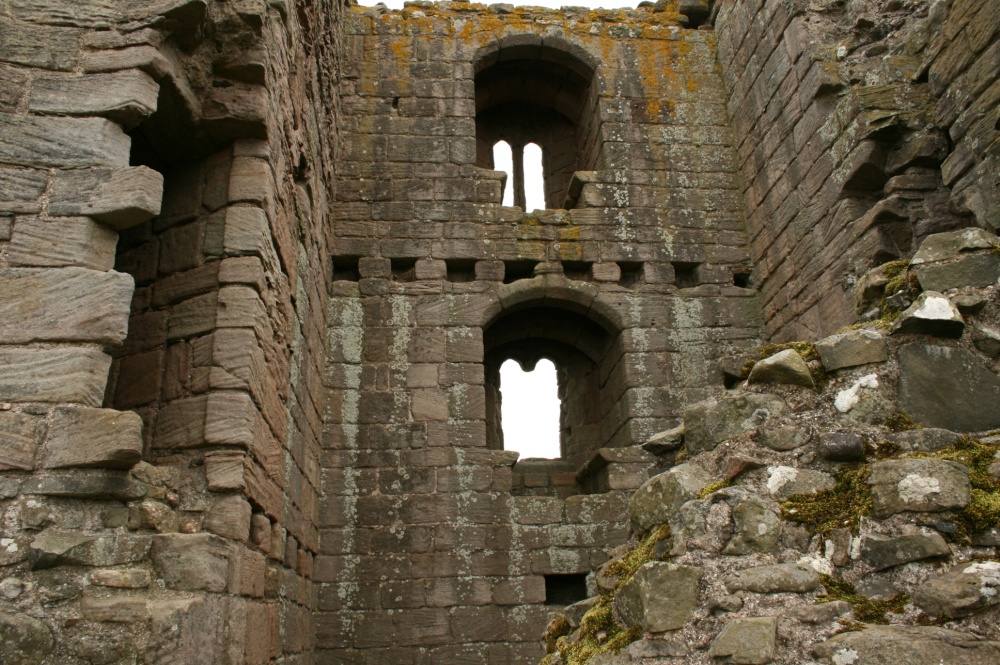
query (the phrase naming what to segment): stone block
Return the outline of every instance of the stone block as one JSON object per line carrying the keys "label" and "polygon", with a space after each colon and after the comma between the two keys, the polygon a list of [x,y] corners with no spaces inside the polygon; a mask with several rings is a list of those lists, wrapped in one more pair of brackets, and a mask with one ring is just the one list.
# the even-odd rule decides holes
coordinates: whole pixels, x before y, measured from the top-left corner
{"label": "stone block", "polygon": [[657,632],[683,628],[691,618],[699,603],[702,572],[700,568],[660,562],[649,562],[639,568],[630,581],[618,590],[613,601],[613,611],[616,620],[627,627],[640,626],[644,631]]}
{"label": "stone block", "polygon": [[147,603],[145,599],[128,597],[98,598],[85,595],[80,604],[80,609],[85,620],[89,621],[111,623],[132,623],[144,621],[148,619]]}
{"label": "stone block", "polygon": [[770,495],[775,498],[782,500],[797,494],[811,494],[833,488],[836,483],[832,476],[824,472],[785,466],[768,467],[767,489]]}
{"label": "stone block", "polygon": [[10,412],[0,412],[0,470],[8,470],[17,469],[30,471],[34,469],[34,461],[41,433],[41,418],[22,413]]}
{"label": "stone block", "polygon": [[102,271],[112,270],[115,262],[115,249],[118,239],[117,234],[105,226],[85,217],[30,218],[20,217],[14,229],[9,247],[10,265],[14,267],[52,267],[75,266]]}
{"label": "stone block", "polygon": [[22,116],[0,113],[0,162],[22,166],[63,168],[124,167],[128,165],[130,146],[130,139],[119,126],[108,120],[97,118],[75,118]]}
{"label": "stone block", "polygon": [[1000,242],[1000,237],[979,228],[972,227],[964,229],[931,235],[923,241],[909,264],[913,266],[959,257],[960,253],[982,249],[989,249]]}
{"label": "stone block", "polygon": [[139,568],[131,569],[108,569],[91,571],[87,577],[90,584],[94,586],[127,589],[138,589],[150,587],[151,579],[149,571]]}
{"label": "stone block", "polygon": [[20,665],[40,665],[55,648],[55,641],[51,631],[46,624],[39,620],[19,612],[9,611],[0,611],[0,661]]}
{"label": "stone block", "polygon": [[906,511],[913,512],[937,512],[962,508],[969,504],[970,496],[969,472],[966,466],[950,460],[926,459],[899,459],[873,463],[869,482],[874,500],[873,511],[876,516],[883,517]]}
{"label": "stone block", "polygon": [[44,74],[34,79],[29,100],[29,111],[41,115],[76,116],[104,116],[119,122],[127,128],[133,127],[156,110],[159,87],[155,81],[146,74],[136,69],[116,72],[77,75],[61,74]]}
{"label": "stone block", "polygon": [[40,468],[96,467],[128,469],[140,461],[143,447],[142,429],[143,425],[141,418],[133,412],[108,409],[74,408],[59,407],[54,411],[39,459]]}
{"label": "stone block", "polygon": [[103,399],[112,357],[96,349],[64,347],[48,349],[9,348],[0,350],[0,400],[12,402],[34,401],[41,402],[66,402],[94,406],[100,405]]}
{"label": "stone block", "polygon": [[987,253],[962,256],[958,260],[946,263],[935,263],[917,268],[916,273],[921,287],[926,291],[944,292],[950,289],[969,287],[988,287],[1000,283],[1000,255]]}
{"label": "stone block", "polygon": [[246,542],[249,537],[250,528],[251,510],[250,504],[242,497],[238,495],[228,495],[214,500],[206,512],[203,519],[203,528],[207,531],[226,538]]}
{"label": "stone block", "polygon": [[888,434],[886,438],[889,442],[896,443],[903,451],[918,451],[933,452],[959,443],[962,437],[958,433],[938,428],[929,427]]}
{"label": "stone block", "polygon": [[209,490],[214,491],[241,491],[246,489],[245,466],[246,453],[242,451],[222,451],[208,452],[205,457],[206,478]]}
{"label": "stone block", "polygon": [[862,461],[865,456],[865,440],[861,435],[855,432],[825,432],[820,435],[817,447],[817,451],[823,459],[840,462],[853,462]]}
{"label": "stone block", "polygon": [[802,427],[794,425],[783,425],[778,427],[768,426],[760,427],[757,431],[757,437],[761,444],[776,451],[784,451],[793,450],[802,446],[809,442],[812,437],[812,431],[807,427]]}
{"label": "stone block", "polygon": [[888,357],[887,345],[883,337],[874,331],[866,329],[861,329],[833,335],[815,343],[825,370],[830,371],[866,364],[884,362]]}
{"label": "stone block", "polygon": [[145,646],[143,657],[148,663],[184,663],[188,665],[211,665],[226,661],[224,653],[225,612],[219,600],[209,597],[196,597],[176,600],[156,600],[149,603],[150,622],[149,639]]}
{"label": "stone block", "polygon": [[220,593],[226,590],[228,586],[230,560],[233,556],[233,547],[223,539],[209,534],[161,534],[153,537],[151,556],[157,577],[162,580],[170,589],[193,591],[205,591]]}
{"label": "stone block", "polygon": [[930,344],[913,343],[901,347],[898,352],[900,373],[899,388],[899,409],[923,425],[951,430],[957,432],[983,431],[1000,427],[1000,376],[985,366],[981,358],[966,349]]}
{"label": "stone block", "polygon": [[86,566],[113,566],[138,562],[144,559],[150,551],[150,537],[126,535],[98,536],[87,536],[74,532],[62,531],[51,528],[44,531],[34,538],[29,546],[28,557],[31,568],[36,570],[65,565]]}
{"label": "stone block", "polygon": [[4,192],[4,200],[0,202],[0,213],[25,213],[30,214],[39,212],[42,208],[41,197],[47,187],[48,175],[46,171],[40,170],[8,168],[0,168],[0,191]]}
{"label": "stone block", "polygon": [[52,472],[44,476],[34,477],[24,482],[21,489],[24,494],[37,494],[49,496],[98,500],[107,500],[130,501],[143,498],[149,489],[145,483],[137,480],[126,472],[114,470],[86,469],[88,470]]}
{"label": "stone block", "polygon": [[723,554],[736,556],[753,553],[769,553],[778,545],[783,529],[780,508],[775,502],[764,499],[756,495],[740,492],[733,492],[731,487],[729,490],[721,490],[719,494],[733,493],[727,502],[732,504],[733,535],[723,548]]}
{"label": "stone block", "polygon": [[862,559],[876,570],[881,570],[895,566],[932,557],[941,557],[950,555],[950,549],[941,535],[936,533],[922,533],[898,536],[894,537],[877,534],[870,534],[863,540],[861,552]]}
{"label": "stone block", "polygon": [[978,561],[959,565],[947,573],[931,578],[919,586],[913,594],[913,603],[932,616],[953,619],[985,611],[1000,604],[1000,561]]}
{"label": "stone block", "polygon": [[160,213],[164,183],[162,175],[148,167],[138,166],[118,169],[88,169],[57,172],[53,184],[48,208],[49,214],[66,216],[81,215],[88,216],[119,231],[143,222]]}
{"label": "stone block", "polygon": [[909,665],[938,665],[945,663],[968,665],[992,665],[1000,659],[1000,642],[983,640],[964,632],[932,626],[889,626],[867,625],[863,631],[855,631],[838,634],[814,647],[814,655],[825,663],[844,663],[850,660],[859,663],[905,663]]}
{"label": "stone block", "polygon": [[38,25],[4,16],[0,20],[0,52],[6,62],[49,70],[69,71],[76,65],[79,53],[79,42],[82,30],[68,27],[55,27],[51,25]]}
{"label": "stone block", "polygon": [[758,566],[741,570],[728,576],[724,581],[727,591],[734,594],[738,591],[748,591],[756,593],[805,593],[815,590],[820,584],[819,574],[811,568],[797,564],[789,564]]}
{"label": "stone block", "polygon": [[670,521],[674,514],[685,502],[695,498],[701,489],[712,482],[712,476],[700,467],[690,462],[675,467],[648,480],[638,489],[629,501],[628,514],[633,530],[638,534]]}
{"label": "stone block", "polygon": [[783,384],[796,385],[808,388],[816,389],[808,367],[800,355],[794,349],[787,349],[755,363],[748,378],[748,383],[755,384]]}
{"label": "stone block", "polygon": [[784,400],[775,395],[751,393],[736,393],[697,403],[684,409],[681,414],[685,427],[685,441],[691,454],[695,454],[713,449],[724,440],[747,431],[751,431],[767,422],[770,418],[780,416],[786,413],[788,408]]}
{"label": "stone block", "polygon": [[117,345],[125,338],[133,286],[132,277],[124,273],[94,271],[81,268],[41,269],[22,268],[0,271],[0,343],[13,344],[46,341],[90,342]]}
{"label": "stone block", "polygon": [[737,664],[760,665],[771,662],[775,654],[778,621],[777,617],[748,617],[731,620],[713,641],[709,649],[709,655],[713,658],[726,658],[728,662]]}

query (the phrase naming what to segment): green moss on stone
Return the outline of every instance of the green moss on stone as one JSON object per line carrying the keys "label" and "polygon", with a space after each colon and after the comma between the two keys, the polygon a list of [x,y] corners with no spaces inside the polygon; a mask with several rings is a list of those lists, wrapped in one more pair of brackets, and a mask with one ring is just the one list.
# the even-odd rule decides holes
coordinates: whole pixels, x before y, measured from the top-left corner
{"label": "green moss on stone", "polygon": [[786,519],[804,524],[813,533],[827,534],[834,528],[850,528],[854,534],[858,532],[860,517],[871,514],[873,502],[870,488],[867,482],[871,471],[870,465],[855,465],[844,469],[836,475],[836,485],[832,488],[812,494],[800,494],[792,496],[782,504],[782,515]]}
{"label": "green moss on stone", "polygon": [[698,495],[700,499],[704,499],[713,493],[720,490],[731,486],[735,483],[735,479],[729,479],[725,480],[721,480],[710,484],[701,489]]}
{"label": "green moss on stone", "polygon": [[898,411],[897,413],[884,421],[884,425],[893,432],[901,432],[919,429],[923,429],[924,426],[916,422],[908,415]]}
{"label": "green moss on stone", "polygon": [[888,620],[886,614],[890,612],[898,614],[903,612],[909,597],[903,594],[897,594],[888,599],[874,599],[857,593],[853,585],[849,582],[835,580],[830,576],[822,575],[821,580],[828,593],[817,597],[817,602],[821,603],[842,600],[851,604],[855,618],[862,623],[887,624]]}

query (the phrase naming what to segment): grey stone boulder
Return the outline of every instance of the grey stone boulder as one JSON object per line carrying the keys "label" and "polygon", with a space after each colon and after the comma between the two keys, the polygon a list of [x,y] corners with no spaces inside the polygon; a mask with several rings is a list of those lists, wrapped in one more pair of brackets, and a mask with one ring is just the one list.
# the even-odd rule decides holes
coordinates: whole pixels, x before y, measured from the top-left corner
{"label": "grey stone boulder", "polygon": [[805,593],[814,590],[820,586],[820,579],[818,574],[813,568],[791,563],[758,566],[740,570],[728,576],[724,582],[727,590],[731,593],[739,591],[748,591],[758,593]]}
{"label": "grey stone boulder", "polygon": [[734,500],[728,501],[732,505],[733,525],[733,536],[722,551],[725,555],[741,555],[755,553],[765,553],[773,551],[781,537],[783,523],[781,518],[780,508],[777,503],[749,493],[745,493]]}
{"label": "grey stone boulder", "polygon": [[930,235],[921,244],[911,261],[912,266],[944,260],[958,256],[963,252],[985,249],[989,249],[1000,242],[1000,238],[986,230],[974,227]]}
{"label": "grey stone boulder", "polygon": [[938,532],[894,536],[888,536],[877,534],[871,534],[863,540],[861,552],[862,560],[876,570],[881,570],[895,566],[932,557],[946,556],[950,554],[950,550],[945,540]]}
{"label": "grey stone boulder", "polygon": [[616,620],[627,627],[640,626],[644,631],[655,632],[680,629],[687,624],[698,605],[700,598],[700,584],[703,572],[700,568],[661,562],[651,562],[645,564],[637,570],[632,579],[620,588],[613,601],[613,613]]}
{"label": "grey stone boulder", "polygon": [[1000,376],[983,365],[981,357],[963,348],[926,344],[907,344],[898,350],[899,372],[899,409],[923,425],[960,432],[979,431],[1000,428]]}
{"label": "grey stone boulder", "polygon": [[1000,279],[1000,255],[985,253],[964,256],[953,262],[927,265],[919,268],[916,272],[919,283],[924,290],[942,292],[955,288],[972,287],[984,287],[996,285]]}
{"label": "grey stone boulder", "polygon": [[852,611],[852,607],[847,601],[831,601],[829,602],[797,606],[788,613],[789,616],[803,623],[813,624],[828,623]]}
{"label": "grey stone boulder", "polygon": [[713,449],[724,440],[755,429],[771,419],[786,414],[789,408],[784,400],[776,395],[751,393],[735,393],[696,403],[683,410],[682,415],[685,426],[685,440],[690,454],[696,454]]}
{"label": "grey stone boulder", "polygon": [[823,662],[835,665],[996,665],[1000,660],[1000,642],[983,640],[967,633],[931,626],[888,626],[868,625],[865,630],[842,633],[814,647],[813,654]]}
{"label": "grey stone boulder", "polygon": [[676,427],[656,433],[640,446],[646,451],[658,455],[679,448],[684,441],[685,427],[683,423]]}
{"label": "grey stone boulder", "polygon": [[774,656],[778,621],[776,617],[750,617],[731,620],[713,641],[708,654],[713,658],[727,658],[727,662],[751,665],[760,665],[770,662]]}
{"label": "grey stone boulder", "polygon": [[941,293],[933,291],[923,291],[908,308],[899,315],[892,327],[892,334],[923,334],[947,338],[961,338],[965,325],[964,319],[958,309]]}
{"label": "grey stone boulder", "polygon": [[697,497],[699,491],[714,480],[712,476],[698,465],[686,462],[648,480],[639,487],[629,500],[628,513],[634,533],[642,533],[662,524],[669,523],[675,512],[686,502]]}
{"label": "grey stone boulder", "polygon": [[46,624],[35,618],[19,612],[2,611],[0,615],[0,663],[15,665],[38,665],[53,651],[55,644],[51,631]]}
{"label": "grey stone boulder", "polygon": [[827,460],[841,462],[849,462],[862,461],[865,456],[865,442],[862,436],[854,432],[828,432],[820,435],[817,449],[820,456]]}
{"label": "grey stone boulder", "polygon": [[748,377],[748,384],[778,384],[797,385],[815,390],[815,385],[807,365],[800,355],[794,349],[786,349],[755,363]]}
{"label": "grey stone boulder", "polygon": [[913,595],[913,604],[933,616],[952,619],[977,613],[1000,604],[1000,562],[992,561],[980,561],[960,565],[945,574],[930,579],[916,589]]}
{"label": "grey stone boulder", "polygon": [[111,566],[137,562],[143,560],[149,552],[151,543],[150,537],[118,534],[105,536],[90,536],[54,529],[47,529],[33,539],[28,550],[28,560],[32,569],[43,569],[63,565],[94,566]]}
{"label": "grey stone boulder", "polygon": [[757,439],[759,443],[773,450],[780,451],[786,451],[798,448],[809,442],[812,437],[811,428],[794,425],[769,426],[765,425],[757,429]]}
{"label": "grey stone boulder", "polygon": [[890,442],[894,443],[899,446],[902,451],[919,451],[932,452],[955,445],[961,440],[961,435],[946,429],[930,427],[904,431],[890,434],[885,438]]}
{"label": "grey stone boulder", "polygon": [[836,484],[835,479],[829,474],[818,471],[786,466],[768,467],[768,474],[767,486],[769,494],[776,499],[782,500],[797,494],[811,494],[828,489],[832,489]]}
{"label": "grey stone boulder", "polygon": [[869,329],[858,329],[833,335],[819,341],[815,345],[825,369],[830,371],[867,364],[883,362],[888,359],[888,351],[884,337],[879,333]]}
{"label": "grey stone boulder", "polygon": [[992,359],[996,359],[1000,358],[1000,330],[983,324],[978,324],[973,328],[971,336],[973,343],[977,349]]}
{"label": "grey stone boulder", "polygon": [[968,470],[966,466],[950,460],[930,459],[899,459],[878,462],[872,465],[869,481],[873,497],[873,513],[879,518],[903,512],[936,512],[963,508],[970,502],[970,484]]}

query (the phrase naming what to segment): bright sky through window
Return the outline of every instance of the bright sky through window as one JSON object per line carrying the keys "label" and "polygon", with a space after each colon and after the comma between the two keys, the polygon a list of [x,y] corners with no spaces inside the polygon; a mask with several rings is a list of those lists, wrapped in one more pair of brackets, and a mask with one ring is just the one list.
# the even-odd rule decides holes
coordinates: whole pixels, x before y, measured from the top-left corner
{"label": "bright sky through window", "polygon": [[494,161],[494,170],[506,172],[507,178],[504,188],[502,205],[507,206],[514,206],[513,173],[513,168],[512,151],[510,145],[505,141],[500,141],[494,145],[493,151]]}
{"label": "bright sky through window", "polygon": [[544,188],[544,175],[542,161],[542,150],[537,144],[529,143],[524,147],[523,158],[524,177],[525,183],[526,211],[545,209]]}
{"label": "bright sky through window", "polygon": [[522,459],[531,457],[552,459],[561,457],[559,438],[560,405],[555,365],[550,361],[544,359],[537,362],[534,372],[524,372],[515,360],[506,360],[500,368],[501,416],[505,449],[518,451]]}

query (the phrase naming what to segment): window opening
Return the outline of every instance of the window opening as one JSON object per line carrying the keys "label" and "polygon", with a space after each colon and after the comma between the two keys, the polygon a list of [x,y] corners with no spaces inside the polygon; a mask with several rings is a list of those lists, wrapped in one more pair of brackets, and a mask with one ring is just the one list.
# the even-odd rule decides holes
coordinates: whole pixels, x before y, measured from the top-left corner
{"label": "window opening", "polygon": [[525,371],[517,361],[508,358],[500,367],[501,419],[505,449],[519,452],[523,458],[538,458],[555,459],[561,457],[560,434],[560,419],[561,405],[558,393],[558,383],[555,365],[549,360],[543,359],[537,362],[535,366]]}
{"label": "window opening", "polygon": [[588,595],[585,574],[551,574],[544,575],[545,587],[545,605],[567,606],[586,599]]}
{"label": "window opening", "polygon": [[528,143],[523,150],[523,179],[525,206],[526,211],[546,208],[543,160],[543,155],[541,147],[534,143]]}
{"label": "window opening", "polygon": [[503,171],[508,175],[504,186],[502,201],[503,206],[514,206],[514,188],[513,159],[511,146],[505,141],[499,141],[493,147],[493,168],[497,171]]}

